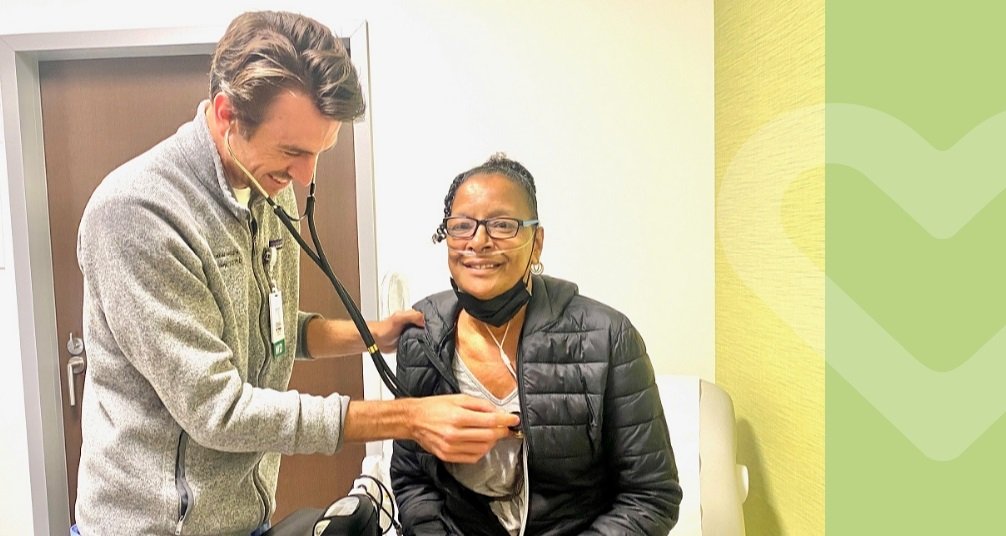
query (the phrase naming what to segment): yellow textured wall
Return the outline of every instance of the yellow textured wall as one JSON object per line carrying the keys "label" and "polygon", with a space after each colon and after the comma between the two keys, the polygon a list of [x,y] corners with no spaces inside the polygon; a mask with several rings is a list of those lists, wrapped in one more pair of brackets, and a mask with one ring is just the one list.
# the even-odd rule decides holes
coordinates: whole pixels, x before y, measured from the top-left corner
{"label": "yellow textured wall", "polygon": [[824,61],[824,0],[757,1],[715,0],[716,295],[716,380],[733,398],[738,421],[738,460],[750,468],[751,489],[744,507],[748,535],[824,535]]}

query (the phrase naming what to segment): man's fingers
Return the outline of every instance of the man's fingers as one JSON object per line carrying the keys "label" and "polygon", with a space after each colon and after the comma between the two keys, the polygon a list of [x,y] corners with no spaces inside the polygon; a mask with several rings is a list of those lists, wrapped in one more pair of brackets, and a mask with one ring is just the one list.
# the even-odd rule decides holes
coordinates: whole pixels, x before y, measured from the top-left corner
{"label": "man's fingers", "polygon": [[466,463],[473,463],[481,458],[501,439],[509,436],[512,428],[518,426],[520,421],[517,415],[498,411],[495,406],[485,400],[463,395],[448,395],[427,398],[418,403],[424,406],[420,414],[427,417],[420,424],[416,438],[425,449],[444,461]]}
{"label": "man's fingers", "polygon": [[520,420],[516,414],[501,412],[495,406],[486,400],[464,395],[456,395],[455,399],[464,411],[458,415],[455,423],[458,427],[485,428],[506,428],[518,426]]}
{"label": "man's fingers", "polygon": [[519,426],[520,422],[518,414],[497,412],[494,416],[496,420],[496,426],[506,428],[508,429]]}
{"label": "man's fingers", "polygon": [[520,420],[515,414],[500,412],[494,409],[490,412],[476,411],[467,411],[459,416],[455,424],[460,428],[485,429],[506,429],[517,426]]}
{"label": "man's fingers", "polygon": [[479,412],[496,414],[500,413],[495,405],[494,405],[487,400],[466,395],[456,395],[460,401],[461,399],[460,405],[464,408]]}
{"label": "man's fingers", "polygon": [[473,463],[483,457],[495,444],[497,440],[510,433],[504,429],[500,429],[503,431],[489,430],[480,433],[483,437],[475,441],[462,441],[443,438],[427,448],[441,460],[452,462]]}
{"label": "man's fingers", "polygon": [[423,314],[415,309],[409,309],[396,312],[394,315],[399,324],[403,326],[411,324],[421,327],[425,325]]}

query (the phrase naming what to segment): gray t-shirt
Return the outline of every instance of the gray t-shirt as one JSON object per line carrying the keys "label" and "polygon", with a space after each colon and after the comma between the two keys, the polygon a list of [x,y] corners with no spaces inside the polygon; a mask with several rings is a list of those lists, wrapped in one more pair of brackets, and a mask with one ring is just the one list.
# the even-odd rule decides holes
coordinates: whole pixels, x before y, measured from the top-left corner
{"label": "gray t-shirt", "polygon": [[[527,479],[518,474],[523,471],[522,454],[523,439],[508,437],[499,441],[484,457],[474,464],[445,464],[448,471],[464,486],[479,494],[499,498],[490,501],[490,508],[510,534],[515,536],[519,534],[524,500],[524,486]],[[518,392],[516,388],[503,399],[497,398],[478,380],[465,364],[460,355],[456,353],[453,368],[462,393],[487,400],[503,412],[515,412],[520,410]]]}

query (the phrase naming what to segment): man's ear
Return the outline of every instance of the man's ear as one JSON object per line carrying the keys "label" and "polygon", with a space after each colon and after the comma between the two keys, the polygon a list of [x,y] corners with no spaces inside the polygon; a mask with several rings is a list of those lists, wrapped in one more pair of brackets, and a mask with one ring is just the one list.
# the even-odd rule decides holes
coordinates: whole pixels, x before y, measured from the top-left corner
{"label": "man's ear", "polygon": [[212,97],[210,105],[210,111],[213,115],[213,123],[217,132],[215,133],[222,137],[229,127],[235,122],[236,118],[233,108],[228,97],[222,93],[218,93]]}

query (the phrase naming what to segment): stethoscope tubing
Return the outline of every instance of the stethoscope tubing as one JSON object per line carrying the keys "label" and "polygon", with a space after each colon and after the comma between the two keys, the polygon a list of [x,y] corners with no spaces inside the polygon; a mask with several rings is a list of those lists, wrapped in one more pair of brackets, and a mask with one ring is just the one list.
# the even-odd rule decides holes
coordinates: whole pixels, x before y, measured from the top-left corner
{"label": "stethoscope tubing", "polygon": [[318,237],[315,224],[314,211],[315,207],[316,169],[313,174],[306,203],[306,215],[314,249],[309,246],[292,222],[296,219],[291,216],[277,203],[268,194],[251,173],[240,161],[235,154],[229,142],[230,126],[224,136],[225,147],[233,160],[266,201],[300,247],[329,279],[363,340],[381,379],[396,398],[403,398],[409,396],[387,363],[358,307],[332,269]]}
{"label": "stethoscope tubing", "polygon": [[293,237],[300,247],[328,278],[339,296],[365,344],[379,375],[384,383],[397,399],[409,396],[387,363],[358,307],[332,269],[318,237],[314,218],[315,198],[314,194],[315,184],[312,180],[306,203],[306,215],[314,249],[309,246],[293,224],[293,220],[282,207],[269,197],[265,198],[277,216]]}

